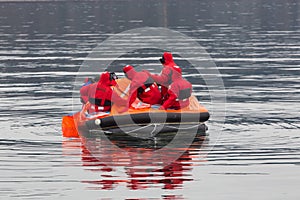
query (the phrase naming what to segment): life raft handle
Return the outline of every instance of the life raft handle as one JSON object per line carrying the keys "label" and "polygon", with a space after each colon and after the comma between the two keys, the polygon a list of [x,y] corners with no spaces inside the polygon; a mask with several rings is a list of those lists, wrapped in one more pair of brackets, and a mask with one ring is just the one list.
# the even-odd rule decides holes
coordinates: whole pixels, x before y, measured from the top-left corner
{"label": "life raft handle", "polygon": [[100,126],[101,124],[101,119],[96,119],[95,121],[95,125],[96,125]]}

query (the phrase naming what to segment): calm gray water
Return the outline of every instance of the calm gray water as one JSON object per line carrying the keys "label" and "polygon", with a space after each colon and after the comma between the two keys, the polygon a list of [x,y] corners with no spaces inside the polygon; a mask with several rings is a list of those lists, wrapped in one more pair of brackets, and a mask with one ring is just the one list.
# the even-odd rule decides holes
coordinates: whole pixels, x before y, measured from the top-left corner
{"label": "calm gray water", "polygon": [[[300,171],[300,116],[300,3],[296,0],[246,0],[162,1],[118,1],[74,2],[70,1],[13,3],[0,1],[0,162],[0,199],[153,199],[299,199]],[[72,112],[72,92],[76,75],[85,57],[101,42],[110,36],[127,30],[146,26],[155,27],[164,27],[175,30],[195,39],[210,54],[222,75],[227,95],[225,124],[212,120],[207,123],[210,135],[204,140],[196,140],[186,152],[172,164],[163,168],[157,168],[155,172],[147,170],[152,160],[142,159],[137,160],[145,164],[145,168],[125,165],[121,155],[114,155],[116,160],[114,165],[108,165],[95,158],[85,149],[80,140],[62,138],[61,133],[61,119],[63,115]],[[204,81],[192,77],[187,77],[195,86],[194,91],[201,102],[209,108],[213,108]],[[103,143],[100,147],[104,161],[111,152]],[[157,65],[157,51],[147,62],[151,65]],[[125,142],[128,148],[137,148],[137,144]],[[215,134],[216,127],[223,127],[221,134]],[[193,73],[189,68],[184,68],[185,74]]]}

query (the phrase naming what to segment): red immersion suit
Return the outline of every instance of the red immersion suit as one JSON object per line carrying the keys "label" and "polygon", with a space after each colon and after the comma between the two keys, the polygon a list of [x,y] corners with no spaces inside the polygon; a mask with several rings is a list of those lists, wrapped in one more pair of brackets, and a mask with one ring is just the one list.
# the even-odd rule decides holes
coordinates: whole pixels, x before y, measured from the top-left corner
{"label": "red immersion suit", "polygon": [[178,73],[177,72],[173,78],[173,82],[169,87],[167,91],[166,98],[163,104],[160,108],[161,109],[169,109],[167,108],[179,109],[183,108],[189,105],[189,97],[191,96],[192,92],[192,84],[188,81],[183,78],[182,78],[181,74]]}
{"label": "red immersion suit", "polygon": [[174,62],[172,54],[169,52],[164,52],[164,53],[161,59],[160,60],[163,65],[163,68],[160,74],[159,75],[155,74],[151,74],[151,76],[155,82],[161,85],[161,93],[163,101],[165,101],[169,85],[171,85],[174,80],[175,77],[182,74],[182,71],[180,67],[175,64],[177,63]]}
{"label": "red immersion suit", "polygon": [[160,91],[158,87],[154,82],[149,73],[143,72],[137,72],[132,66],[128,65],[123,68],[123,72],[124,72],[127,78],[131,80],[129,92],[129,106],[134,102],[136,98],[139,98],[142,102],[147,103],[152,105],[155,104],[160,104],[161,102],[161,95]]}
{"label": "red immersion suit", "polygon": [[110,111],[113,103],[116,103],[121,105],[125,105],[126,101],[120,97],[119,97],[117,93],[113,91],[112,86],[116,86],[116,82],[115,80],[111,78],[111,76],[109,72],[103,72],[105,73],[101,74],[99,82],[94,83],[90,85],[85,86],[80,89],[80,92],[81,96],[88,96],[90,104],[92,105],[89,111],[89,113],[93,112],[104,111]]}

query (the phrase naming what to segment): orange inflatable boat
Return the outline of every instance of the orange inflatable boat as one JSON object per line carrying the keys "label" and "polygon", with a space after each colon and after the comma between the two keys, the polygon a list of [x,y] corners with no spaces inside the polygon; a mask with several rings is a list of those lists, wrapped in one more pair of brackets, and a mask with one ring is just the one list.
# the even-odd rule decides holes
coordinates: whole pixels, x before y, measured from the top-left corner
{"label": "orange inflatable boat", "polygon": [[[111,112],[99,112],[91,115],[87,113],[87,111],[90,105],[89,103],[83,106],[82,110],[71,116],[64,116],[62,122],[63,137],[93,137],[100,133],[109,134],[125,134],[141,138],[147,138],[157,136],[163,136],[163,134],[181,131],[189,132],[194,131],[205,133],[206,127],[204,123],[209,119],[209,113],[207,109],[199,103],[195,96],[191,96],[189,106],[179,110],[158,110],[157,107],[146,104],[141,102],[137,99],[129,109],[128,111],[122,113],[118,111],[124,110],[116,105],[112,106]],[[127,78],[118,80],[118,86],[115,90],[121,95],[127,88],[130,82]]]}

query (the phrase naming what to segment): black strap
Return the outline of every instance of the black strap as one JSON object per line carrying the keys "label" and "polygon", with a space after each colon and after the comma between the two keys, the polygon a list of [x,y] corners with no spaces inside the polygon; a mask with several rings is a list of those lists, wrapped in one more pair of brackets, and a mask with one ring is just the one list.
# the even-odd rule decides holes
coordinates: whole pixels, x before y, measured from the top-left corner
{"label": "black strap", "polygon": [[171,85],[172,81],[173,83],[172,77],[173,73],[173,69],[170,68],[170,72],[168,76],[168,80],[167,83],[169,85]]}
{"label": "black strap", "polygon": [[192,92],[191,89],[192,88],[188,88],[186,89],[180,90],[179,93],[178,98],[179,100],[183,100],[189,98],[190,97]]}
{"label": "black strap", "polygon": [[137,89],[138,94],[139,94],[143,93],[145,89],[151,86],[154,82],[155,81],[151,78],[153,77],[148,77],[148,78],[144,83],[142,86]]}
{"label": "black strap", "polygon": [[101,104],[102,100],[103,99],[95,98],[89,98],[89,102],[95,105],[100,106],[111,106],[112,104],[113,103],[109,100],[106,100],[104,101],[104,105]]}

